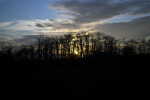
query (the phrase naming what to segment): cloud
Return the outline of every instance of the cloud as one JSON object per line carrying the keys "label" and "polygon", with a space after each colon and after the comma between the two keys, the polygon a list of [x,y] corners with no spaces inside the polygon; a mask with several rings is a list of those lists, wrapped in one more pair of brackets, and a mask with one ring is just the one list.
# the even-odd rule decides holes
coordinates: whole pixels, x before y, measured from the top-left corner
{"label": "cloud", "polygon": [[0,30],[0,40],[10,40],[18,38],[20,38],[24,35],[30,34],[30,32],[24,31],[20,31],[6,30]]}
{"label": "cloud", "polygon": [[40,27],[44,28],[43,27],[39,25],[42,25],[39,23],[48,23],[52,22],[48,19],[41,20],[37,19],[32,19],[34,20],[16,20],[9,22],[0,22],[0,30],[6,30],[21,31],[34,31],[42,28],[40,28]]}
{"label": "cloud", "polygon": [[29,31],[34,31],[40,29],[39,25],[41,25],[38,23],[48,23],[51,21],[48,19],[41,20],[37,19],[32,19],[34,20],[19,20],[13,21],[14,24],[6,28],[10,30],[23,31],[23,30],[25,31],[29,30],[27,31],[31,30]]}
{"label": "cloud", "polygon": [[72,22],[74,21],[70,19],[61,19],[57,20],[50,20],[50,22],[46,22],[45,24],[45,22],[41,23],[38,23],[34,26],[38,28],[44,28],[42,29],[46,28],[44,29],[48,28],[51,28],[51,31],[56,32],[56,31],[59,32],[73,31],[86,30],[86,28],[90,27],[87,25],[83,25],[76,23]]}
{"label": "cloud", "polygon": [[0,28],[4,28],[7,27],[13,23],[14,22],[0,22]]}
{"label": "cloud", "polygon": [[129,22],[112,23],[109,23],[98,25],[94,28],[92,29],[94,30],[101,31],[109,34],[119,38],[123,38],[124,37],[130,39],[132,38],[137,39],[144,38],[148,36],[150,36],[150,27],[149,29],[150,23],[150,16],[148,16],[146,17],[138,18],[133,20]]}
{"label": "cloud", "polygon": [[34,35],[39,34],[37,33],[41,30],[45,30],[50,31],[50,29],[48,28],[44,29],[39,27],[34,26],[38,23],[47,23],[51,21],[47,19],[43,20],[33,19],[35,20],[18,20],[7,22],[0,22],[0,40],[9,40],[13,39],[20,38],[23,36],[28,35]]}
{"label": "cloud", "polygon": [[146,0],[126,0],[120,1],[122,0],[116,0],[118,1],[114,2],[115,0],[81,0],[70,0],[67,2],[57,2],[53,4],[50,5],[51,8],[56,9],[57,12],[58,10],[58,15],[62,10],[62,12],[74,17],[74,22],[79,24],[84,23],[94,22],[107,19],[116,16],[128,13],[128,14],[133,15],[141,14],[150,13],[150,10],[147,9],[150,9],[150,1]]}
{"label": "cloud", "polygon": [[[71,28],[75,27],[73,23],[72,25],[70,20],[59,20],[45,19],[43,20],[35,19],[33,20],[17,20],[9,22],[0,22],[0,40],[8,40],[20,38],[27,35],[36,35],[40,34],[52,36],[56,35],[60,35],[67,34],[64,32],[70,32],[68,28],[69,25],[71,30],[72,30]],[[80,28],[77,26],[76,26],[76,27]]]}
{"label": "cloud", "polygon": [[22,38],[18,39],[11,40],[13,41],[11,42],[18,43],[26,45],[34,44],[37,40],[39,36],[40,35],[28,35],[24,36]]}
{"label": "cloud", "polygon": [[150,41],[150,35],[146,37],[145,40]]}
{"label": "cloud", "polygon": [[36,27],[44,27],[42,24],[38,23],[37,22]]}
{"label": "cloud", "polygon": [[[39,23],[35,26],[37,27],[42,28],[52,27],[52,31],[56,31],[61,32],[61,31],[66,32],[67,30],[72,31],[70,30],[77,31],[86,31],[88,30],[101,31],[105,32],[116,37],[136,38],[142,38],[148,35],[149,27],[148,29],[149,21],[149,17],[142,17],[150,15],[150,1],[146,0],[96,0],[68,0],[66,1],[56,2],[50,5],[50,8],[55,10],[57,13],[59,20],[49,20],[52,22],[48,23]],[[112,23],[108,23],[109,19],[118,18]],[[115,21],[118,21],[119,23],[115,23]],[[131,18],[133,20],[130,22]],[[122,16],[122,20],[121,18],[120,16]],[[120,23],[122,22],[124,22],[125,23]]]}
{"label": "cloud", "polygon": [[[150,1],[148,0],[67,0],[69,1],[56,2],[50,5],[50,8],[55,10],[60,18],[68,16],[68,20],[69,19],[73,20],[71,24],[59,24],[60,26],[56,28],[62,28],[67,27],[70,29],[76,28],[80,28],[90,30],[95,29],[93,30],[99,31],[103,31],[111,35],[113,35],[117,37],[136,38],[142,38],[147,36],[148,34],[149,36],[149,30],[148,26],[150,26],[149,23],[149,17],[144,17],[150,15]],[[112,23],[104,24],[109,21],[109,19],[117,18],[118,16],[119,22],[118,20],[119,23],[114,22]],[[121,15],[122,17],[123,15],[122,19],[119,19]],[[120,23],[123,22],[125,23]],[[132,22],[131,20],[132,18]],[[88,25],[88,29],[87,27]]]}
{"label": "cloud", "polygon": [[[20,36],[27,35],[44,34],[49,35],[53,35],[64,34],[64,32],[75,32],[92,30],[97,31],[102,31],[114,36],[119,37],[136,38],[140,37],[144,37],[148,35],[149,27],[148,29],[149,23],[149,17],[143,17],[143,15],[149,16],[150,14],[150,0],[63,0],[61,1],[57,0],[57,2],[54,2],[49,5],[50,9],[54,9],[57,14],[57,19],[45,19],[41,20],[37,19],[27,20],[18,20],[10,22],[0,22],[0,32],[4,34],[14,34],[15,32]],[[128,16],[132,16],[131,20],[132,19],[136,19],[131,21]],[[113,23],[109,23],[111,19],[112,22]],[[116,20],[119,20],[117,24]],[[4,29],[7,33],[4,33]],[[121,17],[119,16],[124,16],[120,19]],[[112,21],[113,18],[114,21]],[[139,18],[142,17],[144,18]],[[9,32],[12,31],[14,32]]]}

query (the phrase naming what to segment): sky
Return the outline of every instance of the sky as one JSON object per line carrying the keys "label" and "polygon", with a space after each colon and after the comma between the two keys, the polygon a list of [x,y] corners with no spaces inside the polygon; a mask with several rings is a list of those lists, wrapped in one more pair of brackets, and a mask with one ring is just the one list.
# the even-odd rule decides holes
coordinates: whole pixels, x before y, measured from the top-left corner
{"label": "sky", "polygon": [[68,32],[95,31],[103,32],[113,36],[119,39],[123,38],[132,39],[137,39],[150,38],[150,0],[0,0],[0,40],[9,40],[18,39],[23,37],[32,39],[31,37],[38,34],[50,35],[60,35],[64,34]]}

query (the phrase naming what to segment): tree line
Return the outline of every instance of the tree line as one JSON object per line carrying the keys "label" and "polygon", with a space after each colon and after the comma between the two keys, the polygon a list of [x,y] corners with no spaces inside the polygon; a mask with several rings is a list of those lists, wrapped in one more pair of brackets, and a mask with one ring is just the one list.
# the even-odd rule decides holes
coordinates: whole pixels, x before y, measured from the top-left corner
{"label": "tree line", "polygon": [[1,42],[0,45],[0,56],[3,57],[7,57],[12,58],[16,60],[27,60],[31,61],[46,60],[56,59],[73,58],[84,58],[84,57],[98,54],[120,55],[129,55],[142,54],[146,54],[150,53],[150,39],[149,41],[143,40],[139,41],[131,40],[125,41],[127,40],[118,40],[113,37],[100,32],[84,32],[80,33],[73,33],[67,34],[63,36],[49,37],[41,35],[38,36],[37,40],[34,44],[30,45],[13,46],[11,43]]}

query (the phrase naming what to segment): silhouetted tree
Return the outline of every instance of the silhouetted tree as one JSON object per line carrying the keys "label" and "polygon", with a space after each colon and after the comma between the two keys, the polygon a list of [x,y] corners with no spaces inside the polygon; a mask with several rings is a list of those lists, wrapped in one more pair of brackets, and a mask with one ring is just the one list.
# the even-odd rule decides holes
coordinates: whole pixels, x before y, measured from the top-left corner
{"label": "silhouetted tree", "polygon": [[146,46],[147,44],[147,52],[150,53],[150,40],[148,40]]}
{"label": "silhouetted tree", "polygon": [[86,49],[85,48],[86,52],[86,55],[90,54],[89,53],[89,35],[85,35],[85,37]]}
{"label": "silhouetted tree", "polygon": [[141,53],[145,54],[146,52],[146,41],[143,39],[141,42]]}
{"label": "silhouetted tree", "polygon": [[[126,40],[120,41],[115,39],[114,37],[106,35],[103,33],[98,32],[90,33],[83,32],[76,34],[78,33],[67,34],[63,36],[47,37],[42,36],[44,35],[39,35],[35,44],[33,45],[26,45],[18,46],[18,43],[16,46],[13,44],[9,42],[0,42],[0,56],[8,56],[9,58],[13,58],[17,60],[17,61],[21,60],[32,61],[37,61],[44,60],[48,61],[54,59],[61,59],[73,57],[82,58],[87,56],[99,54],[120,55],[122,54],[127,55],[143,54],[150,53],[150,40],[148,41],[143,40],[139,42],[136,41],[132,39],[133,40],[125,41]],[[15,51],[15,47],[20,47],[20,49],[16,49]]]}
{"label": "silhouetted tree", "polygon": [[3,41],[1,41],[0,44],[1,49],[0,50],[0,55],[3,56],[4,54],[5,49],[4,51],[5,46],[5,42]]}
{"label": "silhouetted tree", "polygon": [[43,50],[43,35],[39,35],[37,39],[37,48],[38,60],[42,60],[43,54],[42,56]]}

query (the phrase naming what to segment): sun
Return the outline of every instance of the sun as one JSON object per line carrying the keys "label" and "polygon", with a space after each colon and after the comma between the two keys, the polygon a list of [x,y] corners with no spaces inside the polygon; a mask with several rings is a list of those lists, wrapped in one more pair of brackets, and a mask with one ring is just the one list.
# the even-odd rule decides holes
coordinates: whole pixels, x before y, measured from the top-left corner
{"label": "sun", "polygon": [[73,52],[77,55],[78,55],[78,52],[76,51]]}

